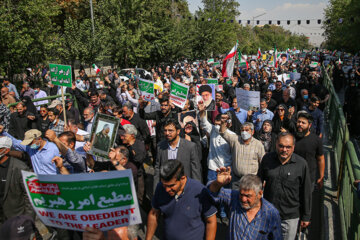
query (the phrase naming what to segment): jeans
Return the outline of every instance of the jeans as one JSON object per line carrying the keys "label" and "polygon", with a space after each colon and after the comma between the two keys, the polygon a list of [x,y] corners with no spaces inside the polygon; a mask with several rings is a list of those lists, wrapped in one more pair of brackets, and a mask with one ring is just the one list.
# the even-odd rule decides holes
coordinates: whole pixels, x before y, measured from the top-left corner
{"label": "jeans", "polygon": [[299,218],[295,218],[297,219],[292,219],[282,220],[281,223],[283,240],[294,240],[296,236],[297,230],[298,228]]}
{"label": "jeans", "polygon": [[[208,169],[207,182],[211,181],[216,180],[217,176],[217,172],[212,170]],[[225,206],[222,204],[220,204],[218,208],[219,214],[220,212],[220,217],[222,218],[227,216],[226,212],[225,211]],[[224,186],[224,188],[229,188],[228,186]]]}

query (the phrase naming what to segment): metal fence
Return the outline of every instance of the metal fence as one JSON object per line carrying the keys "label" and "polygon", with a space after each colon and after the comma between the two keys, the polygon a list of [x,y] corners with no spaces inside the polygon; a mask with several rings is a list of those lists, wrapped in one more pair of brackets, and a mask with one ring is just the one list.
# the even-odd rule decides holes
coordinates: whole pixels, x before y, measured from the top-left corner
{"label": "metal fence", "polygon": [[357,196],[356,189],[353,184],[356,179],[360,179],[360,167],[359,160],[352,142],[349,139],[349,134],[341,103],[336,93],[327,69],[323,68],[324,78],[324,83],[330,94],[330,98],[325,111],[328,111],[330,131],[330,136],[334,152],[336,175],[337,173],[338,179],[337,183],[338,189],[338,196],[340,217],[342,237],[345,240],[350,239],[348,240],[360,239],[360,200]]}

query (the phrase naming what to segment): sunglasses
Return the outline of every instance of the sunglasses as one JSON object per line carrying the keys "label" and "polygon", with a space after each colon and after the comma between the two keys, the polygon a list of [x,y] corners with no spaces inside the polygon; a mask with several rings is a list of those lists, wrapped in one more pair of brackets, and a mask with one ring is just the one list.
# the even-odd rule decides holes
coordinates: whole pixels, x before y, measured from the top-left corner
{"label": "sunglasses", "polygon": [[280,108],[276,110],[280,111],[284,111],[284,109],[282,108]]}

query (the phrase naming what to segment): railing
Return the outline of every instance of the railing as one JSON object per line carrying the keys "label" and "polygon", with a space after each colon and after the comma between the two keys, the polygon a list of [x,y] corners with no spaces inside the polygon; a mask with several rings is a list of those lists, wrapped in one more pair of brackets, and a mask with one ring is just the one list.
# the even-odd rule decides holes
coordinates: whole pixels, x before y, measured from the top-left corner
{"label": "railing", "polygon": [[[45,105],[49,105],[51,102],[51,100],[53,100],[59,98],[61,99],[62,95],[52,95],[54,96],[50,96],[43,98],[33,99],[32,102],[37,102],[46,100],[50,100],[48,103],[41,104],[36,106],[36,107]],[[78,107],[77,104],[76,97],[69,93],[64,93],[64,97],[67,98],[72,99],[74,103],[73,104],[76,108]],[[18,103],[17,101],[16,103],[8,104],[8,108],[16,106]]]}
{"label": "railing", "polygon": [[335,91],[330,77],[327,71],[323,67],[324,79],[324,84],[330,92],[330,98],[326,110],[328,111],[330,131],[330,139],[331,139],[334,152],[336,173],[338,177],[337,185],[338,187],[338,194],[342,239],[347,240],[360,239],[360,200],[357,196],[356,188],[352,185],[356,179],[360,179],[360,165],[353,144],[349,139],[349,133],[341,104]]}

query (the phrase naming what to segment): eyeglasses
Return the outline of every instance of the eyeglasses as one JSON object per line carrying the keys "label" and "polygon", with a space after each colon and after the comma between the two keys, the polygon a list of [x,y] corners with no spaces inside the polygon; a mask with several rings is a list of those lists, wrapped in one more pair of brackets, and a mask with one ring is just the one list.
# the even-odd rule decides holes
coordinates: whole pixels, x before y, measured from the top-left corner
{"label": "eyeglasses", "polygon": [[280,108],[276,110],[280,111],[284,111],[284,109],[282,108]]}

